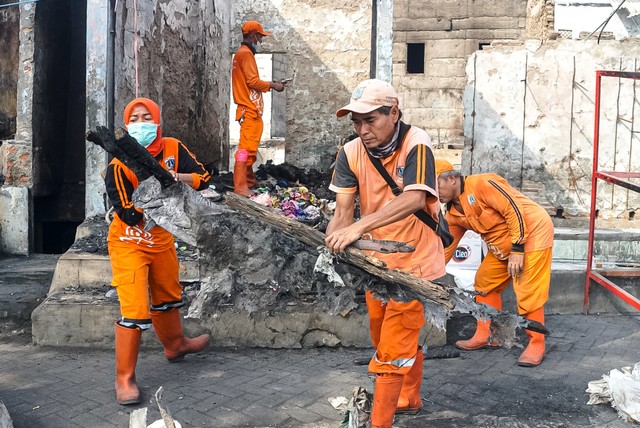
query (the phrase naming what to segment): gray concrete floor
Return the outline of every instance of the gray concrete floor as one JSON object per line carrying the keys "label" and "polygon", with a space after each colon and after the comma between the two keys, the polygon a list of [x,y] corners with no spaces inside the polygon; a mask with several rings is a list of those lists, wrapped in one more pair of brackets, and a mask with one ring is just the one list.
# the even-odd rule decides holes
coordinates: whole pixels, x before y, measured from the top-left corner
{"label": "gray concrete floor", "polygon": [[[16,335],[0,341],[0,398],[6,406],[16,427],[127,427],[131,410],[146,405],[150,409],[149,422],[159,418],[158,410],[151,401],[154,392],[162,385],[172,415],[186,427],[338,427],[343,416],[328,403],[329,396],[350,396],[355,385],[373,389],[366,367],[352,365],[352,358],[368,354],[369,350],[320,348],[293,350],[213,348],[202,354],[187,357],[183,363],[169,364],[158,350],[142,350],[136,375],[145,401],[140,406],[126,407],[117,405],[114,398],[113,352],[104,350],[33,347],[25,335]],[[465,352],[459,358],[426,360],[422,392],[425,402],[423,414],[413,417],[398,417],[394,427],[628,427],[609,405],[587,406],[587,381],[597,379],[612,369],[630,365],[640,360],[640,316],[557,315],[549,317],[547,324],[552,333],[548,340],[548,353],[542,365],[536,368],[522,368],[515,365],[520,349]],[[454,329],[462,334],[470,331],[462,318]]]}
{"label": "gray concrete floor", "polygon": [[[0,257],[0,376],[0,396],[11,416],[15,427],[128,427],[130,414],[135,408],[149,407],[149,422],[160,418],[152,399],[154,392],[163,385],[171,414],[186,427],[338,427],[343,416],[329,405],[328,397],[349,396],[355,386],[373,389],[366,367],[352,365],[352,358],[371,354],[371,350],[342,348],[288,349],[237,349],[213,347],[204,353],[187,357],[183,363],[169,364],[158,349],[142,349],[138,363],[137,376],[144,400],[139,406],[123,407],[114,402],[114,351],[85,348],[45,348],[31,346],[28,321],[24,321],[24,312],[47,291],[43,283],[54,271],[56,256],[30,260],[31,268]],[[547,340],[547,354],[542,366],[522,369],[516,363],[520,348],[462,352],[459,358],[426,360],[422,393],[425,405],[421,415],[397,417],[394,427],[539,427],[628,427],[609,405],[587,406],[587,383],[614,369],[640,362],[640,315],[550,315],[546,323],[551,333]],[[448,326],[449,343],[473,333],[474,323],[467,317],[455,317]],[[24,278],[27,284],[13,289]]]}

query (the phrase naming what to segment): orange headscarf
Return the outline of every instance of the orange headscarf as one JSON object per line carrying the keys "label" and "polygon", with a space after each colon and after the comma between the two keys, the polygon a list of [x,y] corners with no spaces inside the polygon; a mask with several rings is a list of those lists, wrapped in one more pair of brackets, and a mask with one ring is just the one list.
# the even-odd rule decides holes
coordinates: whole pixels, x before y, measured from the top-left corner
{"label": "orange headscarf", "polygon": [[124,116],[123,118],[126,125],[128,125],[133,108],[138,105],[143,105],[150,113],[155,123],[159,125],[157,129],[157,134],[156,139],[146,148],[154,157],[161,153],[164,148],[164,143],[162,139],[162,131],[160,126],[161,120],[161,115],[159,106],[153,101],[147,98],[136,98],[127,105],[124,110]]}

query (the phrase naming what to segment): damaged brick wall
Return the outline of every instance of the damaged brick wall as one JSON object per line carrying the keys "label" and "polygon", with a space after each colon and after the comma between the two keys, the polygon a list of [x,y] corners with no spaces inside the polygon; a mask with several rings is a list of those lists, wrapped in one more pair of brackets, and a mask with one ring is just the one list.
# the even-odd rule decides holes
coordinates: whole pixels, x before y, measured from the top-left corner
{"label": "damaged brick wall", "polygon": [[240,25],[247,20],[258,20],[274,37],[265,37],[259,51],[266,53],[285,53],[288,75],[295,78],[286,90],[286,160],[301,167],[313,167],[327,171],[338,146],[344,138],[353,132],[349,120],[338,120],[335,116],[335,111],[348,102],[352,89],[362,80],[369,78],[371,38],[371,2],[355,2],[347,0],[285,0],[277,2],[262,0],[253,0],[244,2],[234,2],[231,52],[236,51],[241,41]]}
{"label": "damaged brick wall", "polygon": [[[138,32],[138,74],[139,96],[150,98],[157,102],[162,109],[163,129],[164,135],[181,139],[203,163],[225,162],[228,157],[227,138],[227,122],[229,91],[230,58],[228,54],[230,9],[229,2],[222,0],[203,2],[191,0],[178,0],[170,1],[153,0],[137,3],[136,25]],[[116,126],[123,126],[122,112],[127,103],[135,97],[136,71],[134,56],[134,0],[118,1],[115,50],[115,84],[116,100],[115,104]]]}
{"label": "damaged brick wall", "polygon": [[[426,2],[414,0],[396,0],[394,4],[393,82],[403,98],[403,111],[408,122],[427,130],[437,147],[462,147],[464,142],[462,108],[462,95],[466,81],[465,66],[467,57],[484,45],[496,40],[518,40],[524,36],[527,13],[527,0],[503,0],[491,2],[476,2],[472,0],[452,2],[448,1]],[[407,72],[407,43],[424,43],[424,72],[415,74]]]}

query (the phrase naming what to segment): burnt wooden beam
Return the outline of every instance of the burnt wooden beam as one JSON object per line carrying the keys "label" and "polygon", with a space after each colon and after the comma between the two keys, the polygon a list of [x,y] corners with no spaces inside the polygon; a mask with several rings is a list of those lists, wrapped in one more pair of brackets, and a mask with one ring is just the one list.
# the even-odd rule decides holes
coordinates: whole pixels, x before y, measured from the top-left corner
{"label": "burnt wooden beam", "polygon": [[[427,281],[405,272],[397,270],[388,270],[381,261],[367,255],[360,250],[353,248],[347,248],[344,254],[338,256],[340,260],[352,264],[373,275],[385,281],[397,284],[408,288],[422,297],[448,309],[453,309],[454,305],[449,298],[449,291],[446,286]],[[325,235],[317,230],[291,218],[284,216],[274,209],[259,205],[247,198],[233,193],[227,193],[225,197],[228,206],[251,217],[258,218],[286,234],[310,246],[317,248],[325,245],[324,241]]]}
{"label": "burnt wooden beam", "polygon": [[98,126],[95,131],[89,131],[86,135],[87,140],[101,147],[106,151],[118,159],[130,169],[134,172],[140,182],[144,181],[152,175],[159,181],[163,188],[176,184],[175,180],[171,174],[161,166],[153,156],[122,128],[116,128],[113,134],[108,128],[102,126]]}

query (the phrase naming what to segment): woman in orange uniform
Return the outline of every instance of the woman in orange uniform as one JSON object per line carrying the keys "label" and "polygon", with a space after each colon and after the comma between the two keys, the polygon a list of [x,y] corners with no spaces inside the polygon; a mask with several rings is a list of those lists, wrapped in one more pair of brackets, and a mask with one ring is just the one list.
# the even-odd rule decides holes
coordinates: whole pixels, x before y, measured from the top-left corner
{"label": "woman in orange uniform", "polygon": [[[477,271],[474,287],[477,293],[476,301],[502,310],[501,292],[513,281],[519,315],[544,324],[544,305],[548,299],[551,269],[554,228],[551,218],[543,208],[509,185],[505,179],[495,174],[480,174],[463,177],[448,161],[437,159],[436,164],[440,202],[447,204],[447,218],[454,241],[445,251],[445,260],[449,261],[466,230],[472,230],[480,234],[489,247],[489,253]],[[542,362],[545,350],[545,339],[543,334],[527,330],[529,344],[517,361],[520,366],[537,366]],[[497,345],[489,342],[490,332],[490,321],[479,320],[475,334],[471,339],[456,342],[456,347],[465,350],[477,350]]]}
{"label": "woman in orange uniform", "polygon": [[[112,284],[116,289],[120,303],[121,319],[115,322],[116,378],[115,385],[117,402],[124,405],[140,403],[140,396],[135,377],[135,371],[142,333],[153,325],[156,334],[164,347],[164,354],[171,363],[182,360],[185,354],[202,351],[209,343],[210,335],[202,335],[194,339],[186,338],[183,333],[179,310],[184,303],[181,296],[182,289],[178,275],[179,268],[173,236],[167,231],[157,225],[146,231],[142,210],[133,205],[132,193],[138,185],[138,180],[134,173],[116,158],[109,164],[105,180],[107,191],[115,212],[109,231],[107,240],[113,276]],[[150,152],[164,168],[168,170],[177,181],[182,181],[199,191],[208,187],[210,176],[205,169],[179,140],[162,136],[160,109],[156,103],[146,98],[136,98],[127,105],[124,111],[124,118],[128,133]]]}

